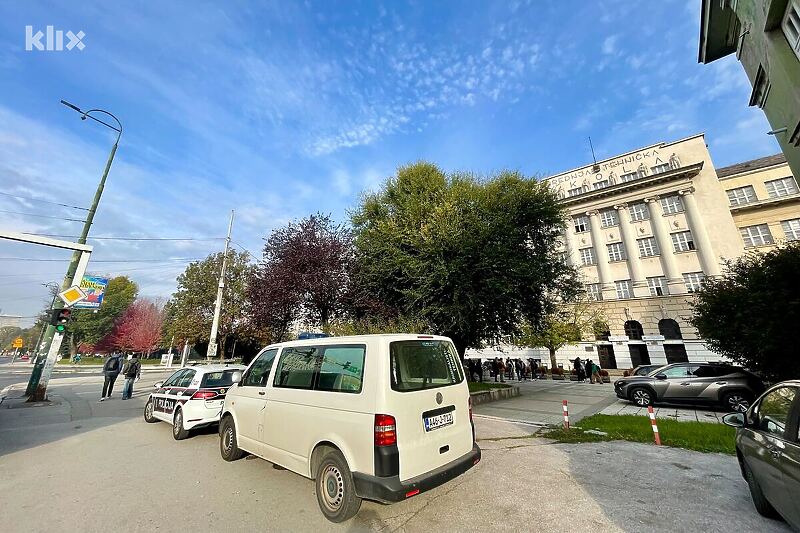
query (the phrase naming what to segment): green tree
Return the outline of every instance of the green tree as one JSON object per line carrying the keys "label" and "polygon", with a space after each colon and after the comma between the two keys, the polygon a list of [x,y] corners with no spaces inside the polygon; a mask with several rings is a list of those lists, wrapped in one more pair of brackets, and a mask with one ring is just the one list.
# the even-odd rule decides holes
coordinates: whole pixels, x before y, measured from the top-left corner
{"label": "green tree", "polygon": [[126,276],[119,276],[110,279],[106,288],[101,306],[96,310],[84,310],[78,309],[73,312],[73,320],[68,327],[68,331],[70,342],[70,353],[73,357],[81,343],[93,346],[98,344],[113,330],[115,322],[136,299],[138,292],[138,285]]}
{"label": "green tree", "polygon": [[432,163],[420,162],[399,168],[396,178],[390,178],[379,192],[365,196],[352,216],[356,250],[355,268],[352,276],[356,302],[369,302],[398,315],[420,317],[436,332],[451,337],[462,357],[466,348],[517,333],[522,318],[535,325],[550,311],[559,295],[576,290],[575,273],[559,259],[556,248],[559,235],[564,225],[564,215],[553,192],[545,184],[512,172],[502,172],[488,179],[481,179],[469,174],[446,175]]}
{"label": "green tree", "polygon": [[551,368],[557,368],[556,351],[566,345],[580,342],[586,333],[594,333],[600,329],[605,329],[601,311],[589,301],[581,298],[571,303],[558,305],[555,309],[542,319],[539,324],[532,324],[526,321],[522,324],[520,334],[513,339],[513,343],[519,346],[532,347],[545,347],[549,350]]}
{"label": "green tree", "polygon": [[[209,255],[206,259],[189,264],[186,269],[177,279],[177,289],[165,306],[164,311],[164,337],[169,340],[174,335],[177,344],[186,339],[191,344],[209,341],[210,332],[223,256],[222,252]],[[225,287],[218,331],[219,352],[220,358],[224,360],[226,343],[234,335],[242,333],[245,325],[246,284],[253,267],[248,261],[247,253],[230,250],[228,254],[228,261],[225,277]]]}
{"label": "green tree", "polygon": [[800,322],[800,285],[797,278],[800,267],[800,243],[793,242],[765,253],[749,253],[725,265],[723,275],[715,279],[708,279],[696,296],[691,322],[711,349],[772,380],[783,380],[800,377],[800,355],[796,347],[795,329]]}

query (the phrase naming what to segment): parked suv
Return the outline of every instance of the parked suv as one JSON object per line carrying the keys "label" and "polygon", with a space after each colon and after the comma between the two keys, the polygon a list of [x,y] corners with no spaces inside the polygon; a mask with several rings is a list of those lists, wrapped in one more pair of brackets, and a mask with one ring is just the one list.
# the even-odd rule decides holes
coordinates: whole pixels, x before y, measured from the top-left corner
{"label": "parked suv", "polygon": [[387,503],[401,501],[442,484],[472,468],[482,457],[475,440],[470,396],[461,364],[451,340],[445,337],[405,334],[320,338],[269,345],[251,363],[238,384],[227,391],[220,426],[220,448],[223,459],[233,462],[247,452],[314,480],[318,504],[326,518],[339,523],[356,515],[363,498]]}
{"label": "parked suv", "polygon": [[737,366],[715,363],[677,363],[661,367],[644,376],[631,376],[622,378],[614,382],[615,392],[619,398],[628,400],[644,408],[657,402],[703,404],[720,405],[731,411],[744,412],[748,409],[754,399],[764,391],[764,385],[758,377]]}

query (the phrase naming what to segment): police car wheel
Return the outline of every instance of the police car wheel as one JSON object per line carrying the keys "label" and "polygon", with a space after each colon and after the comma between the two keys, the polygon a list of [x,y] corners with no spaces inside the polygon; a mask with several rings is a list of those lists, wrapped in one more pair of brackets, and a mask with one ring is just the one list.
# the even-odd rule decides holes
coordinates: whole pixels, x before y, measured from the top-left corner
{"label": "police car wheel", "polygon": [[186,439],[189,435],[189,431],[183,428],[183,415],[182,411],[179,407],[178,409],[176,409],[173,421],[173,429],[172,433],[175,440],[181,440]]}
{"label": "police car wheel", "polygon": [[246,455],[243,451],[239,449],[236,436],[235,424],[231,416],[227,416],[221,421],[220,436],[220,449],[221,455],[224,460],[229,462],[237,460]]}
{"label": "police car wheel", "polygon": [[144,420],[149,423],[153,423],[158,422],[158,419],[154,417],[153,410],[154,412],[154,403],[151,397],[145,405],[144,414]]}
{"label": "police car wheel", "polygon": [[316,470],[315,488],[319,506],[324,516],[332,522],[338,523],[346,521],[356,515],[361,505],[362,499],[356,495],[353,479],[345,458],[338,450],[330,450],[322,459],[319,466]]}

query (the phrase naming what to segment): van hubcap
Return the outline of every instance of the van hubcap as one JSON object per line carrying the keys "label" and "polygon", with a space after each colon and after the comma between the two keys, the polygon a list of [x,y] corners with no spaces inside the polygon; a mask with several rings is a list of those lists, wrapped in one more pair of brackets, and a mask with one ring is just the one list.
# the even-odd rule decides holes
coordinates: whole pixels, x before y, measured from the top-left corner
{"label": "van hubcap", "polygon": [[228,427],[226,430],[223,442],[224,449],[226,453],[229,453],[232,447],[233,441],[233,433],[232,428]]}
{"label": "van hubcap", "polygon": [[332,465],[327,465],[320,476],[320,482],[322,490],[323,502],[328,510],[333,511],[337,511],[342,504],[344,493],[344,485],[342,475],[338,468]]}

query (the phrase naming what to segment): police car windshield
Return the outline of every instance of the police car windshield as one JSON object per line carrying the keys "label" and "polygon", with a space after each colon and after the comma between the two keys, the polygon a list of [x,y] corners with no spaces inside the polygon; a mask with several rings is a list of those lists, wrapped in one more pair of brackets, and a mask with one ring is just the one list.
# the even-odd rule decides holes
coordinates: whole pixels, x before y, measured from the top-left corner
{"label": "police car windshield", "polygon": [[233,374],[237,370],[231,369],[229,370],[223,370],[215,372],[206,373],[203,378],[200,387],[203,388],[228,387],[233,384]]}

